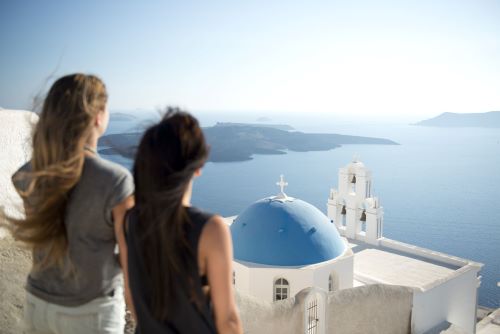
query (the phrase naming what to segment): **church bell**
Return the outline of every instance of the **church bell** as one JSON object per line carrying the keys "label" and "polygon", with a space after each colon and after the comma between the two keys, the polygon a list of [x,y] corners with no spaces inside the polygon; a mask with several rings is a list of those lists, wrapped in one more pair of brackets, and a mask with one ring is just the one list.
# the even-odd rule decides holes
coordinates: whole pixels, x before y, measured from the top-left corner
{"label": "church bell", "polygon": [[367,212],[363,211],[360,218],[360,221],[365,222],[366,222],[366,213]]}

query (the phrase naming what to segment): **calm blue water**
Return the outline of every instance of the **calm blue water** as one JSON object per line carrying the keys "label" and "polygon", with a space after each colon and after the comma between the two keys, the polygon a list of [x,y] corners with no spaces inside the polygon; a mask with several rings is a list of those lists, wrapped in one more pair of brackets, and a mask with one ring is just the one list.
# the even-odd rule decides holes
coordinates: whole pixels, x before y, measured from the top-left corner
{"label": "calm blue water", "polygon": [[[491,307],[500,307],[500,288],[496,286],[500,279],[500,130],[469,128],[444,129],[399,125],[349,125],[335,126],[327,123],[298,123],[297,129],[312,132],[327,132],[388,138],[398,142],[400,146],[348,145],[331,151],[299,153],[293,152],[277,156],[257,155],[252,161],[231,163],[207,163],[201,177],[195,181],[193,203],[198,206],[228,216],[238,214],[254,201],[278,193],[278,188],[275,184],[282,173],[290,184],[286,189],[287,194],[309,202],[325,212],[330,187],[337,187],[338,168],[349,163],[354,154],[358,154],[367,167],[372,170],[374,193],[378,196],[385,211],[384,236],[483,263],[482,282],[479,292],[479,304]],[[126,130],[126,124],[117,124],[110,127],[109,133]],[[113,155],[112,159],[130,168],[131,161]],[[211,123],[209,119],[200,118],[203,124]]]}

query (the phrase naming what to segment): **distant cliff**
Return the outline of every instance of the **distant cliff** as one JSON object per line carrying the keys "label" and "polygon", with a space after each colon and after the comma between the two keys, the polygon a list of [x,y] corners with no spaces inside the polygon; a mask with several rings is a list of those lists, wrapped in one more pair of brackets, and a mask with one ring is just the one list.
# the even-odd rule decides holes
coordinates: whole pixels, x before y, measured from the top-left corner
{"label": "distant cliff", "polygon": [[490,111],[492,112],[480,113],[467,113],[463,114],[446,112],[436,117],[418,122],[414,125],[424,126],[443,127],[479,127],[496,128],[500,127],[500,111]]}
{"label": "distant cliff", "polygon": [[284,124],[268,124],[248,123],[241,123],[221,122],[217,122],[215,127],[228,126],[246,126],[272,128],[282,130],[295,130],[292,126]]}
{"label": "distant cliff", "polygon": [[[204,133],[211,148],[209,161],[217,162],[240,161],[250,160],[254,154],[286,154],[286,150],[303,152],[310,151],[323,151],[333,149],[345,144],[364,144],[397,145],[399,144],[387,139],[353,136],[333,134],[323,134],[296,132],[292,132],[274,128],[240,124],[236,125],[226,124],[203,128]],[[99,146],[108,146],[98,151],[102,154],[119,154],[129,158],[133,158],[142,133],[126,133],[103,136],[99,142]]]}
{"label": "distant cliff", "polygon": [[137,120],[137,117],[133,115],[125,113],[119,112],[113,112],[111,113],[110,114],[110,121],[114,122],[119,121],[133,121]]}

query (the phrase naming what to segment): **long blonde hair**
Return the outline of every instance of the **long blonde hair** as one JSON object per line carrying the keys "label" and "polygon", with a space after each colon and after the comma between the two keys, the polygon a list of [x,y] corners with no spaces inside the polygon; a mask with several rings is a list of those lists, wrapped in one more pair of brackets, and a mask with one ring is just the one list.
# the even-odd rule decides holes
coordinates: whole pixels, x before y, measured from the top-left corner
{"label": "long blonde hair", "polygon": [[24,181],[28,186],[23,190],[17,190],[25,202],[26,212],[25,219],[11,219],[11,232],[16,239],[26,243],[34,250],[43,250],[43,260],[34,264],[36,268],[41,269],[56,265],[62,267],[67,254],[68,242],[65,220],[65,213],[70,193],[81,177],[84,161],[84,150],[85,144],[91,134],[93,123],[97,115],[105,110],[107,101],[107,93],[104,83],[96,76],[77,73],[62,77],[53,84],[45,98],[39,120],[33,136],[33,155],[31,161],[31,172],[18,173],[15,181]]}

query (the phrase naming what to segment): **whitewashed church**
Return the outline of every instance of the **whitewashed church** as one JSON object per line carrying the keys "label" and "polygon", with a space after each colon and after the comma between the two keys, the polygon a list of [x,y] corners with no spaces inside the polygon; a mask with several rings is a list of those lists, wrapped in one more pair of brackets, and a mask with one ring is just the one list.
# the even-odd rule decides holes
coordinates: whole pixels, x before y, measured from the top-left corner
{"label": "whitewashed church", "polygon": [[[282,176],[277,184],[281,190],[278,195],[265,198],[252,204],[238,216],[226,218],[232,233],[234,249],[234,263],[233,284],[240,297],[240,308],[244,320],[255,323],[254,332],[287,333],[287,323],[293,323],[299,333],[441,333],[476,333],[477,292],[482,264],[392,240],[383,237],[383,209],[378,198],[372,195],[372,173],[357,158],[338,172],[338,189],[331,189],[327,202],[327,215],[307,202],[284,194],[287,184]],[[351,294],[348,301],[358,305],[350,316],[372,318],[364,331],[348,323],[353,321],[343,314],[347,306],[338,303],[342,294]],[[259,308],[241,300],[248,297],[274,315],[266,318],[263,312],[260,316],[267,319],[259,325]],[[283,302],[293,298],[293,305]]]}

